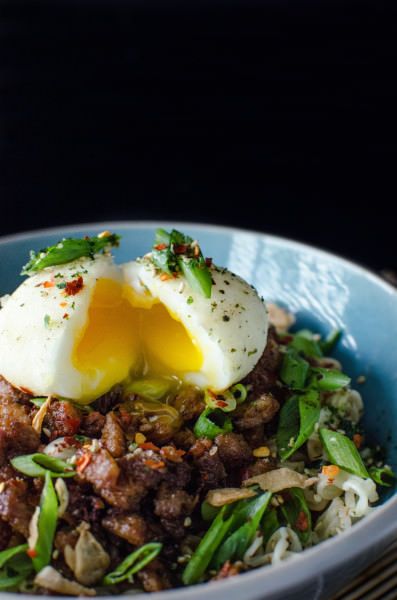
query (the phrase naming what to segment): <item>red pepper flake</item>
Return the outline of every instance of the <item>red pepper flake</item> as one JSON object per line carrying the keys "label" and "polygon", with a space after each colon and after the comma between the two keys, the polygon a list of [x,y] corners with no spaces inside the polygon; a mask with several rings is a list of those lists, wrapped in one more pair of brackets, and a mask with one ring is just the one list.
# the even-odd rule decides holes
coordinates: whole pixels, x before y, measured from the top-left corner
{"label": "red pepper flake", "polygon": [[186,244],[177,244],[179,245],[174,245],[174,250],[175,254],[182,254],[186,253],[188,249],[188,245]]}
{"label": "red pepper flake", "polygon": [[83,454],[77,459],[76,465],[78,473],[82,473],[91,461],[93,455],[89,452],[87,452]]}
{"label": "red pepper flake", "polygon": [[182,462],[182,456],[187,453],[186,452],[182,450],[178,449],[171,445],[167,446],[163,446],[160,451],[160,454],[166,458],[169,461],[178,463]]}
{"label": "red pepper flake", "polygon": [[148,467],[154,470],[156,470],[165,467],[165,463],[162,461],[157,461],[148,459],[144,461],[144,464]]}
{"label": "red pepper flake", "polygon": [[151,442],[144,442],[141,444],[139,444],[139,447],[144,450],[151,450],[156,451],[156,452],[160,450],[159,447],[158,447]]}
{"label": "red pepper flake", "polygon": [[66,283],[65,289],[65,293],[68,295],[73,295],[73,296],[80,292],[84,285],[82,276],[77,277],[79,278],[73,280]]}
{"label": "red pepper flake", "polygon": [[353,437],[353,441],[357,449],[360,449],[361,446],[363,441],[363,436],[359,434],[354,434]]}
{"label": "red pepper flake", "polygon": [[63,318],[64,319],[68,319],[69,318],[69,314],[68,313],[64,313]]}
{"label": "red pepper flake", "polygon": [[55,286],[55,282],[53,281],[44,281],[43,283],[43,287],[46,288],[51,288]]}
{"label": "red pepper flake", "polygon": [[307,530],[309,526],[307,516],[303,511],[300,511],[297,519],[295,523],[295,528],[302,532],[308,531]]}
{"label": "red pepper flake", "polygon": [[26,552],[27,555],[32,559],[37,557],[38,556],[38,552],[33,548],[28,548]]}
{"label": "red pepper flake", "polygon": [[211,267],[212,265],[212,258],[208,257],[205,258],[205,263],[207,267]]}
{"label": "red pepper flake", "polygon": [[164,243],[160,243],[162,244],[158,244],[154,246],[154,249],[160,251],[161,251],[167,248],[167,245]]}
{"label": "red pepper flake", "polygon": [[172,279],[172,275],[171,275],[167,273],[162,273],[160,276],[160,280],[162,281],[166,281]]}
{"label": "red pepper flake", "polygon": [[228,405],[228,403],[224,401],[220,400],[219,399],[216,403],[217,406],[221,408],[227,407]]}

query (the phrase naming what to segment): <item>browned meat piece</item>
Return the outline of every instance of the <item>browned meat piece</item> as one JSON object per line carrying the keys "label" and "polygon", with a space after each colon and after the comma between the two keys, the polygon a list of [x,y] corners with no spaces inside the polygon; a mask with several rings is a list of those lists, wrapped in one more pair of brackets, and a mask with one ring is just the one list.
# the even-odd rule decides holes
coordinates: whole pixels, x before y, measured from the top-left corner
{"label": "browned meat piece", "polygon": [[124,434],[119,422],[114,412],[109,412],[106,417],[105,425],[102,432],[102,441],[104,446],[114,458],[118,458],[125,454],[126,446]]}
{"label": "browned meat piece", "polygon": [[11,537],[12,531],[12,530],[9,524],[4,521],[0,519],[0,551],[6,549],[9,543]]}
{"label": "browned meat piece", "polygon": [[244,471],[242,476],[242,480],[244,480],[267,472],[273,470],[277,467],[277,460],[271,457],[268,458],[258,459],[252,464],[247,467]]}
{"label": "browned meat piece", "polygon": [[[200,457],[195,459],[195,463],[200,472],[201,478],[201,484],[202,488],[207,489],[222,487],[226,478],[226,472],[223,464],[220,459],[218,450],[211,455],[212,447],[209,451],[205,451]],[[215,450],[216,446],[214,446]]]}
{"label": "browned meat piece", "polygon": [[278,411],[280,406],[277,400],[270,394],[263,394],[260,397],[253,401],[244,403],[237,408],[235,415],[234,422],[237,428],[241,430],[250,429],[257,426],[271,421]]}
{"label": "browned meat piece", "polygon": [[245,439],[252,449],[254,449],[260,446],[265,445],[265,431],[264,424],[261,424],[249,429],[244,429],[243,434]]}
{"label": "browned meat piece", "polygon": [[93,405],[96,411],[98,411],[103,415],[105,415],[115,407],[115,406],[123,401],[123,389],[121,385],[117,385],[108,392],[97,399]]}
{"label": "browned meat piece", "polygon": [[[102,489],[110,488],[116,486],[120,473],[120,469],[114,458],[110,454],[106,449],[101,449],[97,452],[88,454],[88,461],[84,469],[79,470],[79,475],[81,480],[92,484],[96,492],[100,494]],[[83,460],[85,455],[83,452]]]}
{"label": "browned meat piece", "polygon": [[51,440],[61,437],[70,437],[75,435],[79,429],[81,421],[81,412],[73,405],[69,402],[65,401],[53,401],[49,407],[45,419],[45,426],[51,431]]}
{"label": "browned meat piece", "polygon": [[33,396],[14,387],[9,383],[0,375],[0,404],[4,398],[21,404],[25,404],[29,408],[33,407],[30,402],[30,398]]}
{"label": "browned meat piece", "polygon": [[274,328],[270,328],[268,334],[268,338],[266,347],[261,357],[253,370],[245,379],[243,383],[251,386],[251,397],[255,398],[271,390],[274,385],[275,385],[282,359],[282,355],[278,345]]}
{"label": "browned meat piece", "polygon": [[113,534],[124,539],[131,544],[135,546],[140,546],[146,543],[150,538],[148,528],[143,517],[138,514],[123,514],[116,510],[111,510],[108,514],[102,521],[103,527]]}
{"label": "browned meat piece", "polygon": [[131,478],[126,477],[121,479],[117,486],[109,488],[104,488],[99,492],[102,498],[110,505],[116,508],[127,511],[134,511],[139,509],[140,502],[146,495],[148,490],[142,483],[133,481]]}
{"label": "browned meat piece", "polygon": [[144,416],[140,418],[139,427],[139,431],[145,435],[148,439],[156,444],[165,444],[171,441],[176,432],[180,428],[181,422],[179,418],[173,419],[164,416],[158,417],[154,420],[149,417]]}
{"label": "browned meat piece", "polygon": [[95,411],[85,416],[84,415],[80,427],[80,432],[85,435],[92,438],[98,438],[101,436],[103,428],[105,425],[105,417],[99,412]]}
{"label": "browned meat piece", "polygon": [[193,446],[190,449],[189,453],[196,459],[202,456],[206,451],[210,449],[212,445],[212,441],[210,439],[206,438],[199,438],[201,439],[197,439]]}
{"label": "browned meat piece", "polygon": [[237,468],[243,466],[252,460],[252,451],[251,449],[242,435],[233,432],[225,434],[219,435],[214,439],[217,445],[220,458],[227,469]]}
{"label": "browned meat piece", "polygon": [[191,479],[192,467],[186,462],[182,462],[174,465],[168,465],[168,474],[165,480],[172,486],[178,489],[182,489],[186,487],[189,483]]}
{"label": "browned meat piece", "polygon": [[190,429],[186,428],[181,430],[174,435],[173,441],[177,448],[181,448],[187,451],[195,444],[196,438],[194,434]]}
{"label": "browned meat piece", "polygon": [[0,460],[4,463],[7,458],[20,454],[30,453],[36,451],[40,442],[39,436],[31,425],[31,420],[29,414],[29,407],[19,403],[15,399],[12,394],[7,395],[0,395]]}
{"label": "browned meat piece", "polygon": [[165,567],[161,561],[155,558],[149,565],[136,574],[146,592],[155,592],[171,588],[169,576]]}
{"label": "browned meat piece", "polygon": [[28,504],[27,493],[27,483],[23,480],[14,478],[5,482],[3,490],[0,493],[0,518],[11,526],[17,532],[21,534],[25,537],[28,537],[29,525],[33,512],[33,508]]}
{"label": "browned meat piece", "polygon": [[205,408],[202,391],[195,387],[190,386],[181,390],[175,399],[174,406],[178,411],[181,417],[185,422],[197,419],[200,414]]}
{"label": "browned meat piece", "polygon": [[167,483],[162,483],[158,491],[154,504],[155,508],[154,511],[157,516],[167,519],[178,519],[182,517],[185,517],[191,514],[196,504],[196,499],[183,490],[176,490],[168,485]]}
{"label": "browned meat piece", "polygon": [[[129,476],[134,482],[140,482],[147,490],[157,488],[161,481],[167,478],[166,462],[157,454],[151,451],[141,451],[136,454],[128,454],[119,460],[119,464],[123,472]],[[158,464],[160,468],[155,468]]]}
{"label": "browned meat piece", "polygon": [[83,521],[93,524],[99,523],[102,517],[105,506],[104,501],[100,498],[93,494],[89,485],[80,485],[74,482],[74,481],[67,483],[69,494],[69,500],[66,513],[65,512],[64,519],[71,525],[76,526]]}

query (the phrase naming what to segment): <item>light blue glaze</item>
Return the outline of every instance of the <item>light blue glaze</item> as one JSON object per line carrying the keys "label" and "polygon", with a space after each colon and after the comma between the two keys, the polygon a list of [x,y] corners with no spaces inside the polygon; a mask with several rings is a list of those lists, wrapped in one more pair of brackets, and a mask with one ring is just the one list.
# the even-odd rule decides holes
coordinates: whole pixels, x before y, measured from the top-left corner
{"label": "light blue glaze", "polygon": [[[341,328],[344,334],[335,354],[354,381],[360,375],[366,375],[366,384],[354,386],[363,394],[366,408],[365,427],[370,437],[386,447],[388,463],[397,469],[397,291],[368,271],[341,258],[296,242],[252,232],[211,226],[192,226],[183,224],[177,227],[199,240],[206,255],[212,257],[215,263],[228,267],[254,285],[265,299],[282,303],[297,315],[297,325],[325,333],[334,328]],[[206,593],[210,600],[223,598],[228,594],[228,600],[262,598],[286,598],[303,599],[327,597],[325,590],[338,589],[344,580],[366,564],[397,532],[397,499],[395,495],[372,515],[356,526],[350,532],[306,552],[296,560],[279,567],[265,568],[207,588]],[[129,260],[150,250],[156,227],[169,224],[144,224],[108,223],[97,226],[83,226],[11,237],[0,240],[0,295],[11,292],[21,280],[18,274],[31,249],[36,250],[56,242],[64,236],[95,234],[106,228],[123,235],[122,244],[115,254],[118,262]],[[200,586],[177,592],[150,595],[151,600],[173,598],[199,600],[203,591]],[[394,495],[392,489],[386,496]]]}

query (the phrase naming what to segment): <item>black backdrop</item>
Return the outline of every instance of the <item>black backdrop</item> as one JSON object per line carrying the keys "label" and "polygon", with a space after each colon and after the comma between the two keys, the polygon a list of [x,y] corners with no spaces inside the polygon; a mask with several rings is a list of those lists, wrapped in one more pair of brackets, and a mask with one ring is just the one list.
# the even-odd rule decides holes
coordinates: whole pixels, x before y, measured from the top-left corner
{"label": "black backdrop", "polygon": [[395,128],[397,35],[395,1],[275,1],[186,2],[82,1],[23,2],[1,1],[1,191],[0,234],[53,225],[97,220],[158,218],[234,224],[302,239],[349,256],[374,268],[397,267],[395,220],[392,209],[396,198],[396,132]]}

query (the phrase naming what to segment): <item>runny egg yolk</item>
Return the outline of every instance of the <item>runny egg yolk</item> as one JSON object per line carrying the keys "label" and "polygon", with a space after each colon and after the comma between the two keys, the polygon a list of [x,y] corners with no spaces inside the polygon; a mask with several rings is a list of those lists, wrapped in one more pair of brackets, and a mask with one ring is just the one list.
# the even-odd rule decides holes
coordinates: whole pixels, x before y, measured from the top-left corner
{"label": "runny egg yolk", "polygon": [[88,312],[87,323],[74,349],[73,356],[73,364],[83,377],[81,400],[87,402],[93,400],[110,389],[113,385],[126,379],[132,371],[136,377],[156,375],[182,376],[184,372],[199,370],[203,362],[202,354],[182,324],[171,315],[163,304],[157,303],[147,308],[133,306],[133,298],[121,284],[109,279],[99,279],[95,287]]}

